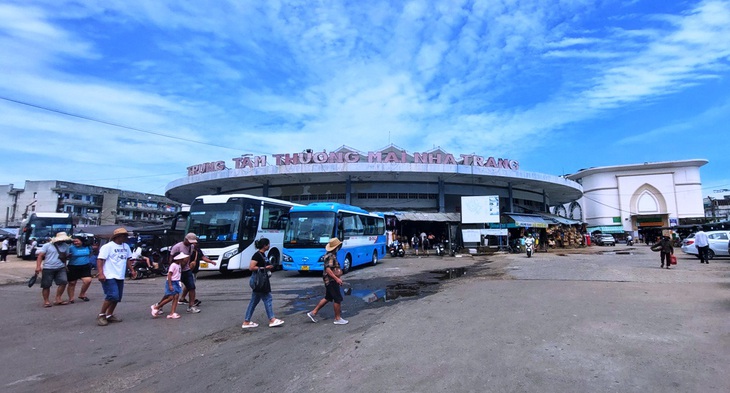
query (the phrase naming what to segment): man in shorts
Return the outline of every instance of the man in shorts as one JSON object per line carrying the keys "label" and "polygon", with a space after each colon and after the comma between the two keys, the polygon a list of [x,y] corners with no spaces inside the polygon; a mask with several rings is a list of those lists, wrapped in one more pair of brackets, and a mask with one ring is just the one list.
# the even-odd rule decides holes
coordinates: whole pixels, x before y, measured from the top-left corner
{"label": "man in shorts", "polygon": [[324,262],[323,279],[325,286],[325,297],[319,301],[314,310],[306,314],[312,322],[318,322],[316,316],[319,310],[329,302],[333,302],[334,314],[335,317],[334,324],[339,325],[344,325],[350,322],[341,317],[341,303],[343,299],[341,290],[341,286],[343,282],[340,277],[342,273],[337,257],[337,252],[342,246],[342,242],[336,238],[332,238],[325,247],[326,253],[324,257]]}
{"label": "man in shorts", "polygon": [[[194,250],[192,255],[190,253],[190,265],[192,272],[194,281],[197,282],[197,275],[199,271],[201,261],[211,264],[215,266],[217,263],[208,258],[202,251],[199,247],[197,240],[197,236],[195,236],[195,242],[190,244],[192,244],[191,249]],[[190,304],[191,306],[198,307],[200,306],[201,302],[197,297],[191,302],[188,301],[188,290],[186,286],[183,290],[179,300],[180,304]],[[189,238],[192,239],[192,236]]]}
{"label": "man in shorts", "polygon": [[[197,234],[191,232],[186,235],[182,242],[177,243],[170,249],[170,256],[171,260],[181,252],[190,256],[189,262],[185,259],[181,264],[181,281],[184,287],[181,299],[184,299],[189,293],[189,301],[186,313],[199,313],[200,310],[196,304],[196,291],[195,278],[193,268],[197,262],[193,260],[192,256],[196,255]],[[207,261],[212,262],[206,257],[202,257]]]}
{"label": "man in shorts", "polygon": [[58,232],[56,236],[42,246],[37,255],[36,261],[37,263],[35,273],[38,274],[42,273],[41,283],[43,302],[43,307],[51,307],[50,299],[50,289],[54,281],[57,287],[54,305],[67,305],[68,301],[62,301],[61,297],[66,289],[67,281],[66,261],[69,244],[72,240],[65,232]]}
{"label": "man in shorts", "polygon": [[113,315],[117,305],[122,299],[126,270],[129,269],[132,273],[132,278],[136,278],[136,272],[133,268],[133,262],[131,250],[127,242],[129,234],[125,228],[119,228],[114,231],[110,241],[100,248],[97,261],[98,279],[101,283],[105,296],[100,313],[97,317],[97,323],[101,326],[106,326],[111,322],[121,322],[122,320]]}

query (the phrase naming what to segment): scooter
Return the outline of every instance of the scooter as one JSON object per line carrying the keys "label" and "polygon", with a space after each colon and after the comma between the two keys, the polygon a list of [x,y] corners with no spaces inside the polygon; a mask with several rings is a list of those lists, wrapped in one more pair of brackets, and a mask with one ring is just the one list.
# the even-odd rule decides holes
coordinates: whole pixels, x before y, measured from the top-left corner
{"label": "scooter", "polygon": [[[167,275],[167,265],[162,262],[159,253],[152,253],[150,260],[152,267],[148,266],[143,256],[136,259],[133,264],[133,270],[137,272],[136,279],[154,277],[158,275],[165,276]],[[131,271],[130,274],[131,277]]]}
{"label": "scooter", "polygon": [[395,256],[404,257],[405,255],[405,251],[402,244],[397,241],[390,244],[389,248],[389,252],[392,257],[397,257]]}
{"label": "scooter", "polygon": [[436,255],[440,256],[444,256],[445,252],[445,248],[443,244],[441,243],[436,243],[434,246],[434,248]]}
{"label": "scooter", "polygon": [[534,244],[526,242],[525,244],[525,248],[528,259],[529,258],[532,256]]}
{"label": "scooter", "polygon": [[633,239],[632,237],[628,237],[627,240],[627,246],[633,246],[634,242],[633,244]]}

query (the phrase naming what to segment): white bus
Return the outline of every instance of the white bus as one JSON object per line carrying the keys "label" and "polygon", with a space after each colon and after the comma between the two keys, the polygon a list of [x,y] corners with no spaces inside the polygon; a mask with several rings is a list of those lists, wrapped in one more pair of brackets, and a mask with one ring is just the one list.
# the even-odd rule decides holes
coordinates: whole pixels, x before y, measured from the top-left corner
{"label": "white bus", "polygon": [[33,239],[37,241],[37,251],[42,245],[59,232],[66,232],[70,237],[73,233],[73,220],[70,213],[40,212],[36,212],[22,220],[18,233],[16,250],[17,256],[24,259],[35,258],[35,251],[31,247]]}
{"label": "white bus", "polygon": [[281,266],[282,244],[290,208],[297,204],[265,197],[261,197],[242,194],[226,194],[222,195],[206,195],[198,197],[191,205],[186,231],[195,233],[198,237],[198,245],[206,256],[218,264],[214,265],[201,261],[200,270],[205,271],[217,270],[223,273],[239,270],[246,270],[256,250],[254,242],[263,237],[267,238],[272,242],[266,258],[279,270]]}

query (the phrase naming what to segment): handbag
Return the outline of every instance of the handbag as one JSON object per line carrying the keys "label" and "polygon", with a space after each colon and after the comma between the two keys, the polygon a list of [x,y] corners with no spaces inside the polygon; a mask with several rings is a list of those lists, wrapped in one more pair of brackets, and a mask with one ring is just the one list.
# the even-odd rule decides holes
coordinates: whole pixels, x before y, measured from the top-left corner
{"label": "handbag", "polygon": [[38,277],[38,274],[37,273],[30,277],[27,283],[27,284],[29,288],[33,286],[36,282]]}
{"label": "handbag", "polygon": [[670,261],[671,265],[675,265],[677,264],[677,260],[676,256],[672,254],[671,256],[670,254]]}
{"label": "handbag", "polygon": [[268,274],[265,269],[261,269],[261,268],[252,273],[249,283],[251,287],[254,292],[262,292],[266,293],[271,291],[269,279]]}

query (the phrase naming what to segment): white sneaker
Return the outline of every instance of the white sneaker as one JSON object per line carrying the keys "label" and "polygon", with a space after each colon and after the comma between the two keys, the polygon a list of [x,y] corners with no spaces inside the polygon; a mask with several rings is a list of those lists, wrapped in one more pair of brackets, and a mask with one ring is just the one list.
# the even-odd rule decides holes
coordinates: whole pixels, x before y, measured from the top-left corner
{"label": "white sneaker", "polygon": [[269,327],[275,327],[280,326],[284,324],[284,321],[279,319],[275,319],[273,322],[269,323]]}
{"label": "white sneaker", "polygon": [[342,319],[336,320],[333,323],[336,325],[344,325],[349,323],[349,321],[345,319],[341,318]]}
{"label": "white sneaker", "polygon": [[202,311],[199,308],[195,307],[190,307],[188,308],[187,309],[187,313],[199,313]]}

